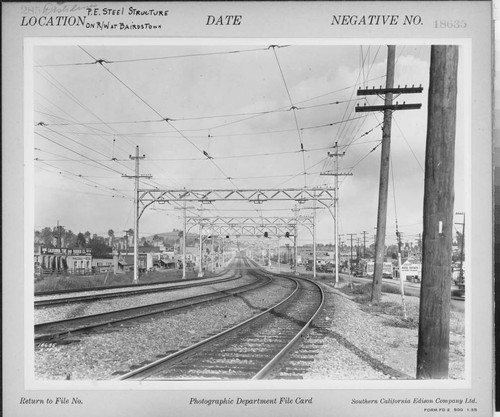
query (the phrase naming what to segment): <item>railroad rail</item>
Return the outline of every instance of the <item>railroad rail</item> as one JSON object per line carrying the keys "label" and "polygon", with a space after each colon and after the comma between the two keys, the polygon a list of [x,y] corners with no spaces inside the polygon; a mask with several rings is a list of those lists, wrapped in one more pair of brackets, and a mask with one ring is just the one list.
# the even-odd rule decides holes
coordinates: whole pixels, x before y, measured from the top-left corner
{"label": "railroad rail", "polygon": [[255,281],[235,287],[224,288],[207,293],[168,301],[117,310],[112,311],[67,319],[35,324],[35,342],[37,343],[48,341],[56,342],[66,335],[110,326],[115,324],[168,312],[172,312],[180,309],[187,308],[197,305],[217,301],[229,297],[233,297],[240,294],[257,289],[270,283],[272,278],[266,277],[258,277]]}
{"label": "railroad rail", "polygon": [[[35,300],[35,308],[80,302],[91,302],[101,299],[121,297],[151,293],[189,288],[204,285],[208,283],[219,283],[233,280],[238,278],[233,271],[227,271],[222,274],[203,280],[190,280],[189,284],[184,281],[178,281],[167,283],[144,284],[143,288],[139,288],[132,286],[128,286],[122,287],[123,291],[116,291],[115,287],[111,288],[87,290],[85,295],[80,295],[69,297],[65,297]],[[129,291],[128,288],[134,288]],[[224,276],[228,274],[230,276]]]}
{"label": "railroad rail", "polygon": [[166,356],[146,365],[126,373],[116,379],[121,380],[182,380],[259,379],[265,378],[280,361],[294,346],[323,307],[324,295],[322,288],[312,281],[304,278],[284,277],[258,270],[251,273],[258,276],[272,276],[277,280],[292,280],[294,284],[293,292],[280,302],[251,318],[198,342],[193,345]]}

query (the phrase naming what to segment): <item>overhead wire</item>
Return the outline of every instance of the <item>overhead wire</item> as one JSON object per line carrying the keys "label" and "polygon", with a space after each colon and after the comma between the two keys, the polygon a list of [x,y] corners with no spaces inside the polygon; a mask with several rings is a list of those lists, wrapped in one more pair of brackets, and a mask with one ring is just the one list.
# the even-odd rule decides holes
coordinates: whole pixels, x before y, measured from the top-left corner
{"label": "overhead wire", "polygon": [[109,167],[106,165],[100,162],[93,160],[85,155],[78,152],[42,134],[38,132],[35,132],[35,134],[67,150],[85,158],[94,163],[104,168],[105,169],[113,171],[121,175],[122,174],[121,172]]}
{"label": "overhead wire", "polygon": [[[102,64],[102,59],[100,63],[103,68],[115,78],[126,88],[131,92],[140,100],[145,104],[158,115],[162,117],[160,113],[156,111],[153,107],[132,90],[129,86],[120,79],[118,77]],[[82,47],[78,46],[81,50],[94,59],[95,59],[97,63],[99,61],[91,54]],[[109,123],[104,122],[101,118],[92,112],[92,114],[109,127]],[[143,180],[139,180],[144,184],[148,184],[149,183]]]}
{"label": "overhead wire", "polygon": [[[192,145],[200,152],[206,157],[204,158],[187,158],[184,160],[197,160],[202,161],[208,159],[218,167],[219,171],[223,176],[223,178],[219,178],[219,180],[234,180],[245,179],[245,177],[227,177],[225,173],[214,161],[220,159],[228,159],[237,158],[269,156],[273,155],[273,153],[251,154],[246,155],[226,156],[222,156],[218,157],[211,154],[209,147],[208,150],[207,155],[203,153],[203,149],[186,136],[184,132],[190,131],[187,129],[179,129],[171,123],[175,121],[180,121],[197,120],[205,118],[228,117],[232,117],[229,115],[202,116],[196,117],[188,117],[181,119],[168,119],[164,118],[160,113],[155,111],[153,107],[147,102],[145,100],[141,100],[146,105],[156,113],[162,119],[154,122],[167,122],[182,138],[187,140]],[[284,152],[284,154],[293,154],[298,152],[302,152],[303,160],[304,171],[296,175],[290,175],[293,177],[300,175],[311,175],[316,173],[308,173],[306,167],[304,156],[305,152],[313,151],[311,150],[305,150],[303,146],[303,139],[301,133],[304,130],[308,128],[299,128],[297,117],[294,110],[301,110],[297,107],[293,109],[296,129],[292,129],[288,131],[296,130],[298,133],[301,146],[301,151],[297,151]],[[268,112],[260,112],[258,113],[239,113],[233,115],[234,117],[238,117],[251,114],[255,116],[269,114]],[[284,78],[283,73],[280,66],[281,73],[284,83],[287,90],[287,94],[291,103],[292,107],[294,106],[288,87]],[[355,141],[359,140],[362,136],[345,145],[343,144],[341,145],[347,149],[350,146],[354,144]],[[103,62],[97,62],[110,73],[110,70],[106,68],[104,64],[110,63],[103,60]],[[226,135],[216,135],[210,136],[210,138],[231,136],[231,133]],[[308,129],[323,127],[333,126],[333,124],[328,124],[315,127],[310,127]],[[362,66],[363,70],[363,81],[368,75],[365,71],[364,65]],[[369,52],[367,51],[365,57],[364,55],[363,60],[369,60]],[[364,123],[358,124],[357,122],[356,126],[359,131]],[[364,117],[361,117],[352,119],[349,121],[360,120]],[[328,104],[319,105],[311,106],[310,108],[327,105]],[[277,58],[276,52],[274,51],[275,56],[279,66],[279,61]],[[259,178],[257,177],[246,177],[246,179]],[[262,214],[262,207],[259,207],[260,214]],[[369,130],[371,131],[380,125],[380,124]],[[157,161],[164,160],[170,160],[168,159],[157,159]],[[262,134],[268,134],[271,132],[262,132]],[[246,134],[248,135],[256,134],[255,132],[251,133]],[[135,94],[140,100],[141,98],[138,94]],[[350,128],[353,129],[354,124],[351,124]],[[291,107],[287,110],[280,110],[283,111],[290,111]],[[119,133],[115,136],[120,136],[123,134]],[[106,135],[110,135],[113,133],[106,133]],[[174,158],[174,160],[181,160],[178,158]],[[147,161],[154,161],[153,158]],[[122,82],[122,83],[125,87],[127,85]],[[129,88],[130,91],[133,92],[133,90]],[[197,130],[201,131],[204,129],[199,129]],[[363,135],[367,135],[368,131]],[[265,178],[268,176],[264,176],[261,178]],[[116,76],[114,77],[120,81]],[[346,123],[347,119],[343,122]],[[138,123],[136,122],[129,122],[132,123]],[[317,162],[313,167],[318,164]],[[217,180],[214,177],[213,180]],[[371,152],[369,153],[373,152],[374,148]],[[309,170],[312,166],[308,168]],[[93,64],[98,63],[94,62]],[[233,183],[233,185],[237,185]],[[344,127],[345,130],[345,124]]]}
{"label": "overhead wire", "polygon": [[[215,166],[218,171],[238,189],[237,185],[234,182],[209,155],[190,140],[187,136],[174,126],[168,118],[164,117],[153,107],[145,100],[140,96],[129,86],[115,74],[104,65],[103,61],[102,59],[99,63],[102,68],[103,68],[118,81],[129,91],[169,125],[173,128],[194,147],[200,152],[205,155],[210,162]],[[88,52],[82,47],[79,45],[78,47],[92,58],[96,59],[93,55]]]}
{"label": "overhead wire", "polygon": [[276,47],[273,45],[271,48],[275,57],[285,88],[287,95],[289,99],[294,118],[295,124],[297,131],[298,137],[300,144],[300,149],[302,152],[302,159],[304,171],[304,185],[306,188],[307,184],[306,170],[305,157],[303,152],[304,150],[304,146],[298,121],[294,103],[291,96],[281,65],[276,52]]}
{"label": "overhead wire", "polygon": [[[111,191],[117,194],[121,194],[120,197],[121,197],[133,200],[133,197],[125,194],[120,190],[110,187],[104,185],[93,180],[87,178],[86,176],[73,173],[66,170],[63,170],[58,167],[52,165],[42,161],[36,161],[46,165],[56,170],[58,174],[65,175],[70,179],[81,183],[88,186],[95,188],[99,188],[104,190]],[[86,181],[90,182],[92,184],[88,184],[84,181]],[[115,197],[115,195],[112,196]]]}
{"label": "overhead wire", "polygon": [[[210,56],[219,55],[223,55],[252,52],[263,51],[267,51],[268,49],[266,46],[261,48],[257,48],[242,50],[237,50],[203,53],[190,54],[170,56],[153,57],[143,58],[127,59],[115,60],[103,59],[95,60],[91,62],[69,63],[51,64],[37,65],[34,67],[48,67],[69,66],[90,65],[94,65],[103,62],[107,64],[129,63],[136,62],[153,61],[174,59],[196,57]],[[279,47],[285,48],[288,45],[283,45]]]}

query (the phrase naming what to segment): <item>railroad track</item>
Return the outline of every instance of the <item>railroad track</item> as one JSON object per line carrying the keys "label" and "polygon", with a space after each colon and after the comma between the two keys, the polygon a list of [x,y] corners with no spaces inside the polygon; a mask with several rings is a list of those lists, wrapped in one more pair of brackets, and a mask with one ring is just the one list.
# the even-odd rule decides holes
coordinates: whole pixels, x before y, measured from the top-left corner
{"label": "railroad track", "polygon": [[[269,284],[272,278],[266,277],[259,277],[253,282],[235,287],[224,288],[207,293],[190,297],[163,302],[117,310],[108,312],[43,323],[35,324],[35,343],[65,341],[60,339],[66,335],[74,334],[78,332],[88,331],[117,324],[126,321],[137,319],[162,313],[170,312],[200,304],[212,302],[229,297],[233,297]],[[241,278],[241,274],[238,274],[237,278]],[[222,283],[219,280],[217,284]]]}
{"label": "railroad track", "polygon": [[[132,286],[133,289],[127,290],[130,286],[123,286],[121,292],[115,288],[84,290],[87,294],[67,297],[44,299],[35,300],[34,304],[36,308],[80,302],[91,302],[102,299],[124,297],[135,295],[139,295],[157,292],[176,290],[205,285],[208,283],[220,283],[238,279],[237,275],[232,271],[227,271],[220,275],[220,279],[211,279],[210,281],[204,280],[192,280],[188,283],[177,284],[178,282],[152,284],[144,284],[144,288],[140,288]],[[57,293],[50,295],[59,295]],[[66,294],[65,292],[60,294]]]}
{"label": "railroad track", "polygon": [[[287,277],[294,282],[294,291],[279,303],[249,319],[188,347],[166,356],[151,363],[126,373],[116,379],[122,380],[200,380],[243,379],[261,379],[266,377],[279,362],[294,346],[320,311],[324,302],[324,294],[320,286],[310,280]],[[260,271],[253,271],[256,276],[272,276],[276,279],[286,279]]]}

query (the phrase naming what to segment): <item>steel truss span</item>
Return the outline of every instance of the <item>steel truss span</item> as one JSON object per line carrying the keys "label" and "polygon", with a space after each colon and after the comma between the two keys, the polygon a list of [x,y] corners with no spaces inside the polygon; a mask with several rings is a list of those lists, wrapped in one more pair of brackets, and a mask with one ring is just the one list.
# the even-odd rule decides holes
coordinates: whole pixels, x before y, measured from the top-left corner
{"label": "steel truss span", "polygon": [[294,201],[298,203],[304,203],[308,201],[332,201],[333,197],[333,189],[327,188],[301,188],[297,189],[250,189],[246,190],[228,189],[198,190],[171,190],[149,189],[142,189],[138,190],[139,196],[139,200],[144,203],[151,202],[174,202],[174,201],[210,203],[217,201],[246,201],[258,204],[268,201]]}

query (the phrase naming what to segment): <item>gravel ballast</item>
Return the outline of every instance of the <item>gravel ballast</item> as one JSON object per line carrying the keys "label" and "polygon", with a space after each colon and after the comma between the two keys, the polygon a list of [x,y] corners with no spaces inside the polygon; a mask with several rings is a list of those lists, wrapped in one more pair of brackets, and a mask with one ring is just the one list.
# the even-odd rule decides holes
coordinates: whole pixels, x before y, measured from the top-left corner
{"label": "gravel ballast", "polygon": [[[322,316],[323,323],[328,322],[327,326],[317,330],[313,328],[309,335],[319,332],[325,335],[315,360],[309,370],[303,375],[303,379],[415,379],[416,373],[418,337],[418,324],[402,328],[403,319],[401,296],[397,294],[383,293],[381,303],[390,303],[393,307],[390,315],[377,312],[375,308],[371,308],[357,303],[329,286],[324,285],[328,301]],[[450,379],[464,379],[465,354],[464,317],[463,312],[452,311],[450,327]],[[419,297],[405,297],[408,318],[418,318]]]}
{"label": "gravel ballast", "polygon": [[116,372],[125,372],[144,363],[153,361],[169,352],[180,349],[196,342],[210,334],[222,331],[225,327],[235,324],[258,313],[263,309],[275,304],[283,298],[283,287],[290,293],[292,289],[292,284],[272,285],[210,305],[200,306],[171,315],[157,316],[128,323],[102,333],[78,334],[72,337],[74,343],[60,344],[52,347],[35,350],[35,378],[51,380],[66,379],[89,380],[111,379],[117,376]]}
{"label": "gravel ballast", "polygon": [[179,289],[175,289],[175,286],[166,286],[167,290],[142,294],[130,295],[113,298],[91,301],[75,302],[40,308],[35,309],[35,324],[43,323],[52,321],[69,319],[88,315],[105,313],[123,309],[176,300],[180,298],[197,296],[207,294],[217,291],[228,290],[242,285],[251,283],[257,280],[253,277],[245,277],[235,281],[231,281],[201,286],[192,286],[191,288]]}
{"label": "gravel ballast", "polygon": [[[314,352],[306,362],[300,357],[301,348],[297,347],[297,353],[288,355],[289,366],[300,368],[300,373],[290,377],[304,379],[352,379],[414,379],[416,374],[416,360],[418,337],[418,327],[415,321],[402,326],[401,297],[397,294],[382,293],[382,302],[387,307],[382,312],[373,307],[358,303],[323,282],[326,296],[325,307],[300,345],[304,351]],[[223,328],[252,315],[282,297],[280,286],[262,291],[256,291],[241,297],[233,297],[213,305],[195,308],[174,315],[160,316],[135,322],[115,328],[106,333],[73,336],[78,342],[35,351],[35,375],[37,379],[46,380],[70,379],[87,380],[110,379],[139,365],[152,361],[165,354],[200,340],[202,336],[219,331]],[[465,346],[464,313],[452,310],[450,331],[450,379],[464,379]],[[405,297],[408,315],[412,319],[418,318],[419,297]]]}

